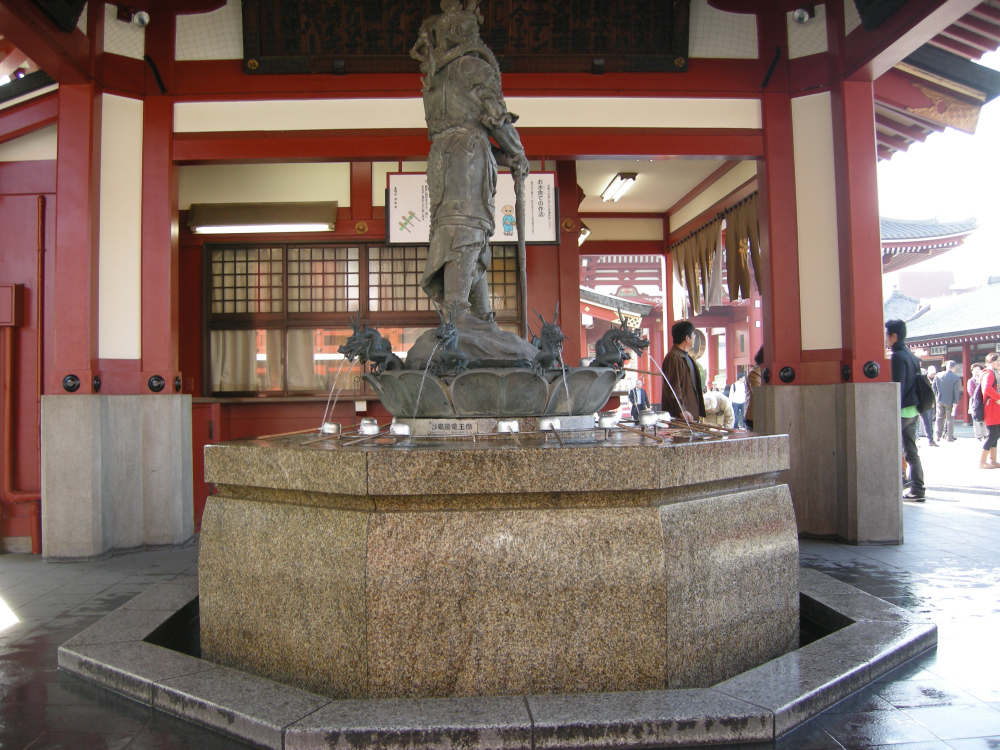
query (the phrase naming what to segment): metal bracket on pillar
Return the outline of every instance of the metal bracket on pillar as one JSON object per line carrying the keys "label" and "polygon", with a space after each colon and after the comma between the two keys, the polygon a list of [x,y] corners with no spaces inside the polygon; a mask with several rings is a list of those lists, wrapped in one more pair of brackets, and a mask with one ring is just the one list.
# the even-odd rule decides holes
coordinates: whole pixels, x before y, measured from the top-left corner
{"label": "metal bracket on pillar", "polygon": [[161,392],[165,386],[165,381],[163,377],[155,374],[154,376],[150,377],[147,384],[150,390],[156,393]]}
{"label": "metal bracket on pillar", "polygon": [[845,382],[850,381],[852,370],[850,364],[844,364],[841,369],[841,374],[842,378]]}
{"label": "metal bracket on pillar", "polygon": [[62,386],[66,391],[71,393],[77,391],[80,387],[81,382],[79,377],[74,374],[69,374],[62,379]]}
{"label": "metal bracket on pillar", "polygon": [[782,382],[787,384],[793,382],[796,374],[794,369],[789,366],[784,366],[779,372],[779,378]]}
{"label": "metal bracket on pillar", "polygon": [[874,361],[868,361],[863,368],[863,372],[868,378],[873,379],[877,377],[880,373],[880,365]]}

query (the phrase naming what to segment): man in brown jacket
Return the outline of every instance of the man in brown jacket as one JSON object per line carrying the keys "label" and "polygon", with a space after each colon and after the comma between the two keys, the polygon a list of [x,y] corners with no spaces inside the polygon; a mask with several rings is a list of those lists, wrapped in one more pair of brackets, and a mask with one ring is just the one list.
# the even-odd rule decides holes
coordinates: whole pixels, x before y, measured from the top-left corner
{"label": "man in brown jacket", "polygon": [[690,422],[705,416],[702,385],[698,367],[688,353],[694,347],[695,339],[695,327],[690,321],[682,320],[674,324],[671,329],[673,346],[664,359],[662,368],[665,376],[662,398],[663,408],[676,418],[683,418]]}

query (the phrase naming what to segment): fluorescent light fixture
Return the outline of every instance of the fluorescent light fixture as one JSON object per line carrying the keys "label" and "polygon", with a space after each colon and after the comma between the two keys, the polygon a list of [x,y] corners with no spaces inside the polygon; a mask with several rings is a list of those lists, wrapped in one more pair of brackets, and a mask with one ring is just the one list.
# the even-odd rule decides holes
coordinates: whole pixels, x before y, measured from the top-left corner
{"label": "fluorescent light fixture", "polygon": [[337,211],[337,201],[325,202],[214,204],[192,204],[187,217],[187,223],[192,232],[198,234],[237,234],[260,233],[328,232],[334,230]]}
{"label": "fluorescent light fixture", "polygon": [[[588,227],[581,221],[579,236],[578,241],[578,246],[582,246],[582,245],[592,233],[592,230]],[[588,262],[585,258],[583,262],[585,268]]]}
{"label": "fluorescent light fixture", "polygon": [[333,231],[328,224],[304,224],[280,224],[205,226],[196,227],[193,231],[198,234],[234,234],[257,233],[279,233]]}
{"label": "fluorescent light fixture", "polygon": [[601,194],[603,202],[617,202],[630,188],[636,179],[638,173],[619,173],[604,190]]}

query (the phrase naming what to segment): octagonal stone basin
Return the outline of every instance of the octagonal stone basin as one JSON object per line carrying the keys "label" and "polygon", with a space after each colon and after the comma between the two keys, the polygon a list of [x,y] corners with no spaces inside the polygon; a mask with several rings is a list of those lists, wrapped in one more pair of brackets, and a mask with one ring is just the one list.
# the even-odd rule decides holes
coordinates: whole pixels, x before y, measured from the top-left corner
{"label": "octagonal stone basin", "polygon": [[606,403],[622,374],[611,368],[578,367],[567,369],[565,381],[559,371],[552,371],[540,376],[527,369],[486,369],[470,370],[455,376],[439,377],[432,374],[409,370],[387,371],[378,376],[367,373],[364,378],[376,392],[384,406],[394,417],[409,418],[491,417],[496,418],[582,415],[597,412]]}

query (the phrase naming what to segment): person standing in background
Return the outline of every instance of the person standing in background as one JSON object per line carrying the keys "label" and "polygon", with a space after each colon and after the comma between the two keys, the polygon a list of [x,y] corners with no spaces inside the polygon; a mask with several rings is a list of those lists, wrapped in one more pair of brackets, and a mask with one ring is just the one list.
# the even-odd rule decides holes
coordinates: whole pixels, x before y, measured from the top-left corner
{"label": "person standing in background", "polygon": [[673,417],[690,422],[696,421],[705,415],[702,383],[698,367],[689,354],[695,343],[695,327],[690,321],[682,320],[674,324],[671,329],[673,345],[664,359],[662,366],[664,381],[662,401],[664,407]]}
{"label": "person standing in background", "polygon": [[[932,408],[920,414],[920,418],[923,426],[925,436],[927,437],[929,447],[938,447],[939,445],[934,439],[934,417],[936,408]],[[934,390],[936,398],[937,392],[936,387],[934,383],[937,371],[933,365],[927,368],[926,374]]]}
{"label": "person standing in background", "polygon": [[983,444],[983,450],[979,468],[988,469],[997,469],[997,443],[1000,436],[1000,391],[998,391],[998,373],[1000,373],[1000,355],[994,352],[987,355],[986,360],[987,368],[981,378],[980,386],[982,391],[984,410],[984,421],[988,431],[987,437]]}
{"label": "person standing in background", "polygon": [[917,382],[920,375],[919,361],[905,345],[906,327],[904,322],[898,319],[885,322],[885,345],[892,350],[891,359],[891,373],[892,381],[900,384],[900,422],[903,452],[910,471],[910,488],[902,497],[917,502],[925,502],[925,492],[923,471],[916,442],[916,428],[920,415],[918,411],[919,393]]}
{"label": "person standing in background", "polygon": [[954,431],[954,410],[961,398],[962,390],[961,377],[957,374],[958,363],[948,360],[944,365],[944,372],[935,378],[934,387],[937,398],[935,432],[935,441],[940,442],[943,436],[948,442],[955,442]]}
{"label": "person standing in background", "polygon": [[639,416],[639,411],[650,409],[650,404],[646,390],[643,387],[643,382],[641,378],[637,380],[635,387],[629,393],[629,400],[631,407],[631,415],[633,420],[637,421]]}
{"label": "person standing in background", "polygon": [[710,392],[705,395],[704,400],[706,412],[704,422],[715,425],[724,427],[731,430],[735,424],[734,412],[730,400],[720,392]]}
{"label": "person standing in background", "polygon": [[983,401],[980,383],[984,370],[982,364],[976,363],[972,365],[972,377],[967,381],[966,390],[969,401],[969,413],[972,419],[975,440],[985,440],[988,432],[984,424]]}
{"label": "person standing in background", "polygon": [[747,395],[746,400],[744,422],[748,430],[753,431],[754,425],[753,398],[753,389],[762,384],[762,374],[764,355],[763,347],[760,347],[754,357],[755,364],[749,372],[746,378]]}
{"label": "person standing in background", "polygon": [[741,430],[744,426],[744,410],[746,399],[746,387],[745,376],[740,376],[732,385],[728,394],[733,409],[735,420],[735,427]]}

